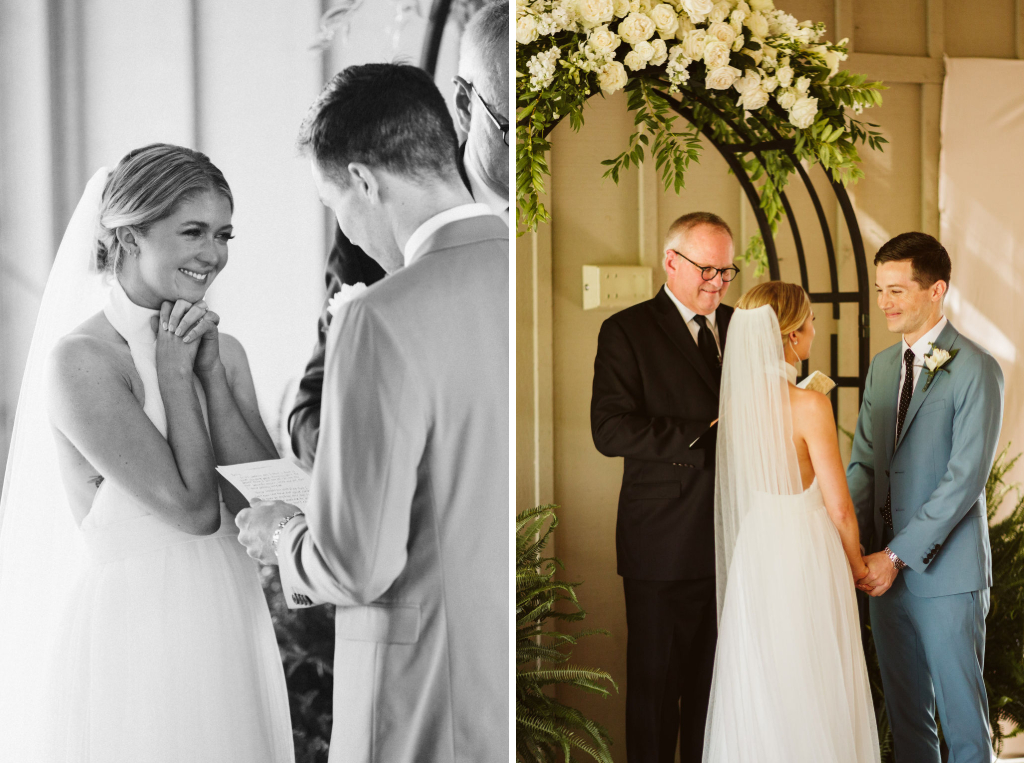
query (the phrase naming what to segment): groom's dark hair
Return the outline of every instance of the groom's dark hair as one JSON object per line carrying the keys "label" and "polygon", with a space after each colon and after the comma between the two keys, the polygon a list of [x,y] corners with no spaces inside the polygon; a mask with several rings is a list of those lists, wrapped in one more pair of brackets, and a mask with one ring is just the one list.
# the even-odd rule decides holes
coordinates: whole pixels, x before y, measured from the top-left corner
{"label": "groom's dark hair", "polygon": [[334,180],[347,185],[346,166],[353,161],[408,176],[458,179],[458,142],[453,122],[443,97],[429,75],[420,68],[408,64],[374,63],[348,67],[333,77],[327,84],[311,107],[300,129],[298,145],[301,152],[312,155],[319,167]]}
{"label": "groom's dark hair", "polygon": [[938,240],[927,234],[919,232],[907,232],[894,237],[882,246],[874,258],[875,267],[882,263],[911,260],[913,279],[923,288],[928,288],[941,279],[948,285],[951,277],[951,260],[946,250]]}

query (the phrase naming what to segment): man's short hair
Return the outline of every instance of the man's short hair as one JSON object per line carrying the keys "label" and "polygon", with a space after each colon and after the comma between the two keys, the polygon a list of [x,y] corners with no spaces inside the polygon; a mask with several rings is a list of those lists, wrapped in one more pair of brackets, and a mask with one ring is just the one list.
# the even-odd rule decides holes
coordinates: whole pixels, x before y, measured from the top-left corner
{"label": "man's short hair", "polygon": [[666,249],[676,236],[687,233],[694,228],[700,225],[708,225],[718,229],[732,237],[732,233],[727,223],[716,214],[708,212],[692,212],[677,218],[670,226],[666,234],[665,243]]}
{"label": "man's short hair", "polygon": [[428,74],[420,68],[404,64],[372,63],[347,67],[329,81],[311,107],[301,127],[297,142],[300,151],[313,157],[320,168],[337,182],[347,184],[345,169],[350,162],[357,162],[405,176],[450,178],[458,177],[457,136],[445,100]]}
{"label": "man's short hair", "polygon": [[491,106],[506,115],[509,101],[507,89],[508,78],[509,4],[506,0],[496,0],[485,5],[474,14],[466,25],[460,44],[459,75],[475,85]]}
{"label": "man's short hair", "polygon": [[907,232],[894,237],[882,246],[874,258],[875,267],[884,262],[912,261],[912,278],[923,288],[928,288],[941,279],[949,285],[951,274],[951,261],[947,252],[940,242],[930,235],[920,232]]}

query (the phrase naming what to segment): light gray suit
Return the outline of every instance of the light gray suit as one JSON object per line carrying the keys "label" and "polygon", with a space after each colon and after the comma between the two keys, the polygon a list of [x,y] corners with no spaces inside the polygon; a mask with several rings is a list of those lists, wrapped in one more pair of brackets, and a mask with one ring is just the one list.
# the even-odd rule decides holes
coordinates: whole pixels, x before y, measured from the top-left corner
{"label": "light gray suit", "polygon": [[[870,554],[889,546],[907,565],[888,592],[870,600],[872,630],[879,658],[887,709],[894,735],[896,758],[901,763],[939,762],[939,746],[934,716],[936,703],[952,763],[989,761],[988,705],[983,678],[985,632],[991,564],[984,486],[994,458],[1002,419],[1003,377],[998,363],[983,348],[959,334],[949,322],[935,341],[935,347],[959,351],[925,390],[929,374],[923,370],[914,390],[898,442],[896,436],[902,341],[875,356],[869,370],[847,476],[857,513],[862,543]],[[884,527],[881,510],[891,489],[892,534]]]}
{"label": "light gray suit", "polygon": [[504,760],[508,755],[509,574],[508,229],[497,216],[484,216],[447,223],[427,240],[420,257],[344,305],[331,324],[327,347],[320,437],[307,513],[288,524],[280,539],[278,555],[284,592],[292,607],[328,602],[337,604],[333,726],[330,760],[337,763],[472,762]]}

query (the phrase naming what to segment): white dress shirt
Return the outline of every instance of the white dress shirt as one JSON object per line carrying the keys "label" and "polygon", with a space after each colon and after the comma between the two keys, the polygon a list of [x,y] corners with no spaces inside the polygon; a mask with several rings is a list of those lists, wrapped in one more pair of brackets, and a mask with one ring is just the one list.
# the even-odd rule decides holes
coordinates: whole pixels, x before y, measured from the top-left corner
{"label": "white dress shirt", "polygon": [[948,322],[944,315],[937,324],[919,339],[912,347],[908,345],[905,338],[902,342],[899,381],[897,393],[897,407],[901,396],[905,379],[906,370],[903,357],[909,348],[914,354],[913,375],[913,385],[912,389],[916,390],[918,380],[923,368],[923,356],[931,351],[931,343],[934,343]]}
{"label": "white dress shirt", "polygon": [[[685,323],[693,338],[695,343],[698,343],[698,337],[700,326],[694,319],[697,314],[681,303],[671,291],[666,284],[663,288],[666,293],[675,305]],[[721,356],[721,344],[716,323],[716,312],[714,311],[706,316],[709,326]]]}
{"label": "white dress shirt", "polygon": [[510,203],[508,198],[502,196],[490,187],[482,176],[477,173],[474,163],[466,162],[465,169],[470,185],[470,189],[475,201],[486,204],[494,214],[502,218],[507,225],[509,225],[509,213]]}
{"label": "white dress shirt", "polygon": [[459,220],[474,217],[494,214],[490,207],[481,203],[472,203],[457,206],[443,211],[426,220],[415,230],[406,243],[403,252],[405,266],[409,266],[420,254],[420,250],[430,236],[446,224]]}

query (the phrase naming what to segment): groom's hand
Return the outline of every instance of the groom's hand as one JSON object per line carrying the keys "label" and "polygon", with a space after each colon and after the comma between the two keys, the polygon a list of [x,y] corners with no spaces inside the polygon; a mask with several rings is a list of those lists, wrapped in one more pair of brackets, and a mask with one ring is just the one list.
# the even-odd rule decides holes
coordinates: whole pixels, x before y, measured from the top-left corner
{"label": "groom's hand", "polygon": [[250,503],[250,508],[241,510],[236,516],[235,522],[240,530],[238,540],[246,548],[248,555],[264,564],[274,565],[278,563],[276,551],[271,544],[273,534],[283,519],[300,511],[296,506],[279,501],[262,501],[255,499]]}
{"label": "groom's hand", "polygon": [[857,582],[857,588],[874,597],[880,596],[888,590],[895,580],[898,573],[888,555],[883,551],[864,557],[864,561],[868,567],[868,574]]}

